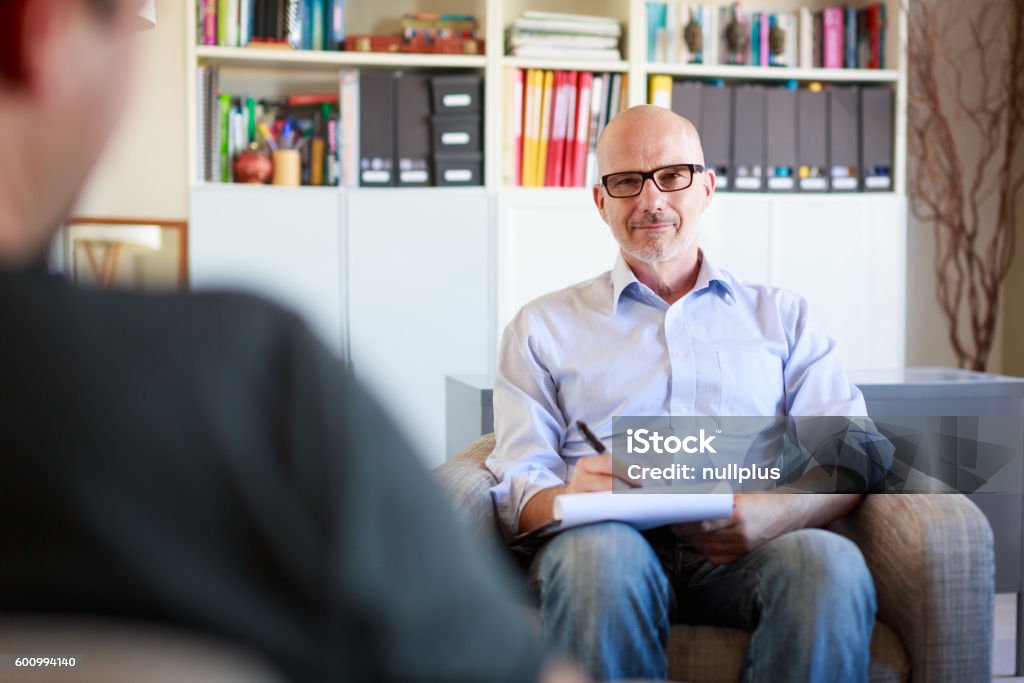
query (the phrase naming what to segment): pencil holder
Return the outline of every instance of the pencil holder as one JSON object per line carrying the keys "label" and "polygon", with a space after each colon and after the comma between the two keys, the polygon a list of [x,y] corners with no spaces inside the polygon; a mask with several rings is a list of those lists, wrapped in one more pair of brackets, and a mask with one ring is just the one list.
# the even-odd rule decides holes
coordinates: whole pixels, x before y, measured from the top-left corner
{"label": "pencil holder", "polygon": [[273,152],[273,173],[272,184],[284,186],[297,186],[301,184],[301,159],[299,150],[293,149],[287,149],[285,150],[278,150]]}

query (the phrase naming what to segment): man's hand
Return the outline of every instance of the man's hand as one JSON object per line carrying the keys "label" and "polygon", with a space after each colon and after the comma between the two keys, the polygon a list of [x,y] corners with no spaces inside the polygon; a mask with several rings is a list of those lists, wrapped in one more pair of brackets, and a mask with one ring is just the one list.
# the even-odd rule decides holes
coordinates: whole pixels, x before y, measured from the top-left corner
{"label": "man's hand", "polygon": [[520,516],[520,533],[525,533],[553,519],[553,501],[556,496],[566,493],[581,493],[612,490],[615,477],[612,472],[612,456],[607,454],[582,457],[576,460],[575,468],[568,484],[543,490],[532,497],[524,507]]}
{"label": "man's hand", "polygon": [[582,457],[578,459],[568,485],[563,493],[582,493],[612,490],[614,476],[612,472],[612,456],[607,454]]}
{"label": "man's hand", "polygon": [[672,525],[673,531],[708,557],[711,564],[725,564],[734,562],[763,544],[789,531],[810,527],[823,527],[848,513],[859,503],[861,496],[857,494],[794,494],[772,493],[739,493],[734,496],[733,512],[730,518]]}
{"label": "man's hand", "polygon": [[679,524],[673,526],[675,533],[706,555],[712,564],[725,564],[733,562],[770,540],[786,532],[802,526],[802,504],[791,495],[760,493],[739,493],[735,495],[732,515],[728,518]]}

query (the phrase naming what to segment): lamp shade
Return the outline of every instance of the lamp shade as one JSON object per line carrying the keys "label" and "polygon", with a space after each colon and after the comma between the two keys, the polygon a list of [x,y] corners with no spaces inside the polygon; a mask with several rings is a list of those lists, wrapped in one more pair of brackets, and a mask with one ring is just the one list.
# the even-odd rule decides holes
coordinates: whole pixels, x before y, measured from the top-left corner
{"label": "lamp shade", "polygon": [[156,24],[156,15],[155,0],[145,0],[139,11],[137,19],[137,30],[146,30],[154,28]]}

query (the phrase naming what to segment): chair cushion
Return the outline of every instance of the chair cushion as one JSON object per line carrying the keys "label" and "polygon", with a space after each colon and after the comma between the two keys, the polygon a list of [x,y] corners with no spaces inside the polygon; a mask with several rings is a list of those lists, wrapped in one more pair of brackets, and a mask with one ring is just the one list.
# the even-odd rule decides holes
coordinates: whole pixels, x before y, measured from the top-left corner
{"label": "chair cushion", "polygon": [[[671,630],[667,649],[670,680],[691,683],[734,683],[739,680],[744,649],[749,641],[749,633],[743,630],[708,626],[674,625]],[[876,621],[872,636],[870,651],[869,680],[873,683],[903,682],[909,679],[910,665],[904,648],[892,630],[884,624]]]}

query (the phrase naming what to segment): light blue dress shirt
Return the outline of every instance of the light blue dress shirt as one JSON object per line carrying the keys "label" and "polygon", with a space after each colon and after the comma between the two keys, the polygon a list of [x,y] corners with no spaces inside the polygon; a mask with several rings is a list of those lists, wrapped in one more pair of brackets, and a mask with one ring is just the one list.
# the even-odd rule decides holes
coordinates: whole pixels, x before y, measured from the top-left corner
{"label": "light blue dress shirt", "polygon": [[671,306],[638,279],[620,254],[612,270],[590,280],[543,296],[525,305],[507,326],[501,341],[493,395],[496,447],[486,464],[499,482],[491,491],[506,536],[517,534],[521,511],[530,498],[543,489],[567,483],[577,458],[595,454],[574,423],[582,419],[601,440],[610,440],[614,416],[867,416],[862,393],[848,381],[834,343],[809,317],[806,300],[786,290],[744,282],[716,266],[703,254],[695,287]]}

